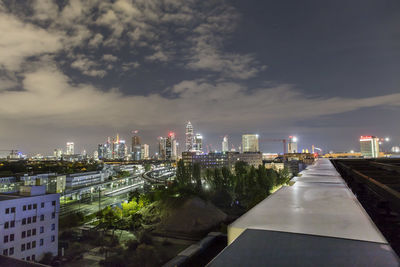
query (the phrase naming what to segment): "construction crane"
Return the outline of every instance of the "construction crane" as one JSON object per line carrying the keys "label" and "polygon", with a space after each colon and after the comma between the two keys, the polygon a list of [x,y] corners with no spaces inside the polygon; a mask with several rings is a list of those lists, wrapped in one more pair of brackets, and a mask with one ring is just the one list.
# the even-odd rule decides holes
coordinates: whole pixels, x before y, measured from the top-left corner
{"label": "construction crane", "polygon": [[281,142],[283,146],[283,154],[286,154],[287,150],[287,144],[288,140],[286,139],[282,139],[266,138],[262,138],[258,140],[261,142]]}

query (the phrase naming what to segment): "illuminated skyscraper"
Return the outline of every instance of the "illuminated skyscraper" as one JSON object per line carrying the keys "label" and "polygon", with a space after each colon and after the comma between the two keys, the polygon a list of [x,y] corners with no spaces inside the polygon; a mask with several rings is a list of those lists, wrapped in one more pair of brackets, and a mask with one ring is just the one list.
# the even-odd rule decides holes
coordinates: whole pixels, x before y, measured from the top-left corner
{"label": "illuminated skyscraper", "polygon": [[158,139],[159,144],[159,148],[158,159],[163,160],[167,159],[166,158],[166,139],[168,138],[160,137]]}
{"label": "illuminated skyscraper", "polygon": [[201,134],[196,134],[195,137],[194,141],[193,148],[192,150],[200,152],[202,152],[202,148],[203,138]]}
{"label": "illuminated skyscraper", "polygon": [[288,145],[288,153],[298,153],[297,137],[295,136],[289,136]]}
{"label": "illuminated skyscraper", "polygon": [[227,152],[229,151],[228,136],[224,136],[223,138],[222,145],[222,152]]}
{"label": "illuminated skyscraper", "polygon": [[149,159],[149,146],[148,144],[145,144],[141,145],[141,157],[142,161],[144,159]]}
{"label": "illuminated skyscraper", "polygon": [[66,155],[73,155],[74,153],[74,143],[72,142],[67,142],[66,147]]}
{"label": "illuminated skyscraper", "polygon": [[140,137],[136,135],[132,137],[132,147],[131,145],[132,153],[132,159],[134,160],[138,160],[142,159],[141,152],[141,150]]}
{"label": "illuminated skyscraper", "polygon": [[168,137],[166,139],[166,155],[165,159],[170,160],[176,160],[177,158],[177,147],[176,143],[175,134],[174,132],[170,132],[168,135]]}
{"label": "illuminated skyscraper", "polygon": [[193,127],[190,121],[187,122],[185,129],[185,149],[186,151],[190,151],[193,150],[194,136],[194,132]]}
{"label": "illuminated skyscraper", "polygon": [[242,135],[242,151],[245,152],[259,152],[259,148],[258,135],[256,134],[244,134],[246,135]]}
{"label": "illuminated skyscraper", "polygon": [[370,158],[377,158],[379,155],[379,138],[378,138],[374,136],[361,136],[360,139],[360,143],[361,153],[363,157]]}

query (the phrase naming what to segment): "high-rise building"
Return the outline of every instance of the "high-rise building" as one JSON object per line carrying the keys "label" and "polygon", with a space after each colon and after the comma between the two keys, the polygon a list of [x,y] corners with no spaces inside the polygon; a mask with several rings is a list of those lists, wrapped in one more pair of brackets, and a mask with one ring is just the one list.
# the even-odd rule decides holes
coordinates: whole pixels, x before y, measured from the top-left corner
{"label": "high-rise building", "polygon": [[166,157],[164,157],[168,160],[176,160],[177,158],[177,147],[176,143],[175,134],[174,132],[170,132],[168,135],[168,137],[166,139]]}
{"label": "high-rise building", "polygon": [[203,138],[201,134],[196,134],[194,139],[193,150],[195,151],[202,152],[203,146]]}
{"label": "high-rise building", "polygon": [[138,160],[142,159],[141,152],[141,150],[140,137],[136,135],[132,137],[132,147],[131,145],[132,153],[132,159],[134,160]]}
{"label": "high-rise building", "polygon": [[144,144],[142,145],[141,146],[141,157],[142,161],[143,159],[145,160],[149,159],[149,146],[148,144]]}
{"label": "high-rise building", "polygon": [[222,145],[222,152],[227,152],[229,151],[228,136],[225,135],[223,138]]}
{"label": "high-rise building", "polygon": [[191,151],[193,150],[194,136],[194,132],[193,127],[190,121],[188,121],[185,128],[185,150],[187,151]]}
{"label": "high-rise building", "polygon": [[297,138],[296,136],[289,136],[288,145],[288,153],[298,153]]}
{"label": "high-rise building", "polygon": [[54,156],[56,159],[60,159],[61,158],[63,153],[62,149],[58,148],[59,149],[55,149],[54,152]]}
{"label": "high-rise building", "polygon": [[67,142],[66,145],[66,155],[74,155],[74,143],[72,142]]}
{"label": "high-rise building", "polygon": [[166,139],[168,138],[160,137],[158,139],[159,146],[158,159],[163,160],[167,159],[166,158]]}
{"label": "high-rise building", "polygon": [[379,155],[379,138],[378,138],[374,136],[361,136],[360,139],[360,143],[361,153],[363,157],[370,158],[377,158]]}
{"label": "high-rise building", "polygon": [[259,145],[258,138],[258,134],[244,134],[246,135],[242,135],[242,152],[259,152]]}

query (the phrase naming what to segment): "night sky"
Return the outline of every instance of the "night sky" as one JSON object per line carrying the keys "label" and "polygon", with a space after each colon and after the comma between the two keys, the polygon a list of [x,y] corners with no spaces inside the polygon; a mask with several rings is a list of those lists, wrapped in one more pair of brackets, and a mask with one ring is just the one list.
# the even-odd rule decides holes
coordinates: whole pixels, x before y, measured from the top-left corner
{"label": "night sky", "polygon": [[[166,136],[169,130],[175,131],[182,145],[185,122],[190,119],[196,131],[203,135],[205,144],[214,149],[221,149],[222,136],[229,135],[231,144],[239,145],[241,133],[258,133],[261,138],[284,138],[290,135],[298,136],[300,148],[309,148],[312,144],[325,150],[346,151],[359,149],[358,139],[360,135],[391,136],[391,147],[400,143],[400,4],[399,0],[271,1],[174,0],[102,1],[89,0],[63,1],[0,1],[0,149],[18,149],[27,154],[50,154],[56,148],[64,148],[67,141],[75,141],[77,153],[85,148],[91,154],[97,144],[118,133],[130,143],[131,131],[136,130],[154,153],[157,136]],[[282,152],[280,143],[260,142],[263,152]]]}

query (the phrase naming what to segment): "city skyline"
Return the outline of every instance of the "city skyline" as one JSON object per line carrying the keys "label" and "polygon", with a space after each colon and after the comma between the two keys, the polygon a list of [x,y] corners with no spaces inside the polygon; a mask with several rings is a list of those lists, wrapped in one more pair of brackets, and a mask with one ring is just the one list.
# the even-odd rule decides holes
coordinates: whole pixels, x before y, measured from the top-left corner
{"label": "city skyline", "polygon": [[[399,76],[400,58],[397,47],[400,42],[398,33],[400,5],[398,1],[352,1],[344,5],[340,3],[304,2],[279,3],[270,1],[183,1],[179,0],[159,1],[49,1],[15,2],[6,0],[0,2],[0,29],[4,37],[0,41],[0,149],[17,149],[30,154],[50,154],[68,141],[75,142],[75,151],[93,151],[105,137],[119,133],[128,141],[132,129],[139,129],[144,143],[150,144],[150,150],[154,153],[157,136],[166,136],[169,131],[176,132],[181,149],[184,145],[183,122],[190,120],[204,137],[204,145],[211,144],[220,149],[222,136],[229,135],[229,143],[238,145],[242,134],[250,132],[269,138],[286,138],[291,135],[299,136],[299,148],[315,145],[324,149],[338,151],[358,150],[358,139],[360,135],[390,136],[394,147],[400,144],[400,133],[396,115],[400,110]],[[280,144],[260,143],[260,151],[280,151]]]}

